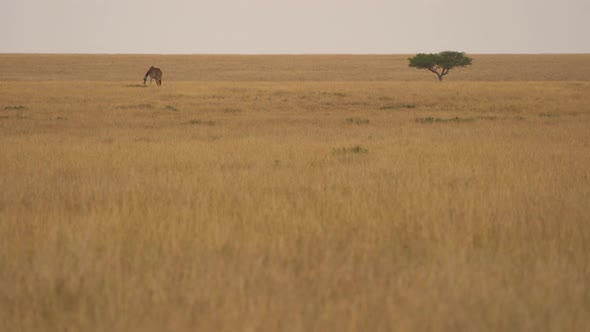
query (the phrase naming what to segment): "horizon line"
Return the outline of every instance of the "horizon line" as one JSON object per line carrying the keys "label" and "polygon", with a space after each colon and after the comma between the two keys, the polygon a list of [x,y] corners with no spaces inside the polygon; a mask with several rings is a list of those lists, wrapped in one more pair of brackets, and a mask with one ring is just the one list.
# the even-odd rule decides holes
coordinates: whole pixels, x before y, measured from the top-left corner
{"label": "horizon line", "polygon": [[[0,55],[106,55],[135,55],[168,56],[192,56],[275,56],[355,56],[396,56],[394,55],[404,56],[421,53],[430,53],[432,52],[387,53],[222,53],[224,52],[216,53],[152,53],[112,52],[100,52],[96,53],[86,52],[4,52],[0,51]],[[590,52],[561,52],[529,52],[513,53],[509,52],[503,53],[487,53],[477,52],[477,53],[463,52],[470,55],[590,55]]]}

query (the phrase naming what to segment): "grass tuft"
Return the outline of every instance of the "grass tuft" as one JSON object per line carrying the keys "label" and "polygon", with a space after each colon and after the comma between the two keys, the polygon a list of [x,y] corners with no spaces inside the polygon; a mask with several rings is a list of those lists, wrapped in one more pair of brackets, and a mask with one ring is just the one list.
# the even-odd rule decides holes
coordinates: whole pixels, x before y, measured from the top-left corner
{"label": "grass tuft", "polygon": [[187,124],[194,125],[200,125],[211,126],[216,125],[216,122],[212,120],[205,120],[195,119],[187,122]]}
{"label": "grass tuft", "polygon": [[406,109],[412,109],[416,108],[416,105],[414,104],[390,104],[382,106],[378,109],[383,110],[387,110]]}
{"label": "grass tuft", "polygon": [[223,111],[225,113],[237,113],[242,112],[242,110],[238,108],[224,108]]}
{"label": "grass tuft", "polygon": [[7,106],[3,108],[6,110],[25,110],[28,108],[25,106],[21,105],[18,105],[14,106]]}
{"label": "grass tuft", "polygon": [[358,145],[350,147],[335,148],[332,153],[341,155],[344,154],[362,154],[367,153],[370,151],[368,149],[362,146]]}
{"label": "grass tuft", "polygon": [[122,105],[116,106],[116,109],[122,110],[141,109],[153,109],[154,107],[154,106],[150,104],[142,103],[143,104],[129,105]]}
{"label": "grass tuft", "polygon": [[367,124],[369,123],[369,119],[365,119],[357,117],[350,117],[352,118],[347,118],[346,121],[347,123],[359,125]]}
{"label": "grass tuft", "polygon": [[416,118],[414,122],[426,124],[437,123],[464,123],[473,122],[479,120],[495,120],[498,118],[494,116],[478,116],[474,117],[462,117],[444,118],[426,117],[420,118]]}

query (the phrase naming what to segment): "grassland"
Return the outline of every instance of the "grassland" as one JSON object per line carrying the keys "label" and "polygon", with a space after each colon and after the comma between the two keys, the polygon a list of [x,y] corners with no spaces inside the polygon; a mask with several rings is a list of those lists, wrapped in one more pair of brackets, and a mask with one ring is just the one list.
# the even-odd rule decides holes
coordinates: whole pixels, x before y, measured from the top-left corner
{"label": "grassland", "polygon": [[[475,55],[473,67],[451,72],[441,85],[432,74],[406,67],[405,56],[294,56],[0,55],[0,331],[584,331],[590,328],[590,55]],[[163,68],[163,87],[139,85],[149,65]]]}

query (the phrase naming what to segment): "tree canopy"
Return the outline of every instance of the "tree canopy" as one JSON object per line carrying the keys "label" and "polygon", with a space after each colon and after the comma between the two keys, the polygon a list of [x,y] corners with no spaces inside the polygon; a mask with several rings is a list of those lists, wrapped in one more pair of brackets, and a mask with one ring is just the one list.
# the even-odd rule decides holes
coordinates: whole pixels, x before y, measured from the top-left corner
{"label": "tree canopy", "polygon": [[427,69],[437,75],[440,82],[443,78],[452,68],[459,67],[463,67],[472,64],[472,59],[466,56],[464,52],[449,51],[445,51],[434,54],[430,54],[420,53],[410,58],[408,58],[410,67],[414,67],[420,69]]}

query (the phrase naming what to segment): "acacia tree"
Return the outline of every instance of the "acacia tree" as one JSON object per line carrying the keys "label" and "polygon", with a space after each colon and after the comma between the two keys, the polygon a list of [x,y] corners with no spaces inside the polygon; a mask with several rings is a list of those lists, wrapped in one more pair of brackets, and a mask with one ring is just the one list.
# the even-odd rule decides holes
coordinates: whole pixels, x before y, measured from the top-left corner
{"label": "acacia tree", "polygon": [[464,52],[449,51],[445,51],[435,54],[428,54],[420,53],[410,58],[408,58],[410,67],[414,67],[420,69],[427,69],[436,74],[440,82],[443,78],[452,68],[459,67],[463,67],[472,64],[472,59],[466,56]]}

